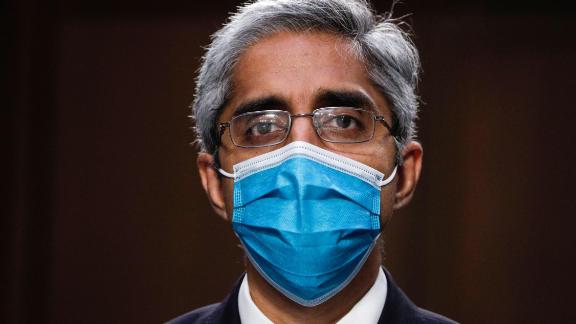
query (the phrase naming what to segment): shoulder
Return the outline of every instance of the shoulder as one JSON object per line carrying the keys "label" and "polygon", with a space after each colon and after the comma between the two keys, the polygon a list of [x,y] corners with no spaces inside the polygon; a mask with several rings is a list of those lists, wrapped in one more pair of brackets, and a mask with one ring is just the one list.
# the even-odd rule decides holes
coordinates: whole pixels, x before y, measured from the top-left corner
{"label": "shoulder", "polygon": [[388,324],[395,323],[426,324],[455,324],[456,322],[446,317],[418,307],[412,302],[396,284],[392,278],[389,272],[385,270],[385,272],[388,282],[388,292],[384,308],[379,323],[384,323]]}
{"label": "shoulder", "polygon": [[221,302],[205,306],[191,311],[169,321],[165,324],[216,324],[221,323],[232,324],[236,323],[240,324],[240,319],[238,309],[238,291],[244,275],[242,275],[233,288],[230,294]]}
{"label": "shoulder", "polygon": [[413,323],[440,324],[456,324],[458,323],[448,318],[443,316],[424,309],[418,308],[416,313],[414,319]]}
{"label": "shoulder", "polygon": [[165,323],[167,324],[181,324],[204,323],[215,323],[215,318],[218,314],[222,303],[216,303],[214,304],[208,305],[194,310],[187,313],[179,316]]}

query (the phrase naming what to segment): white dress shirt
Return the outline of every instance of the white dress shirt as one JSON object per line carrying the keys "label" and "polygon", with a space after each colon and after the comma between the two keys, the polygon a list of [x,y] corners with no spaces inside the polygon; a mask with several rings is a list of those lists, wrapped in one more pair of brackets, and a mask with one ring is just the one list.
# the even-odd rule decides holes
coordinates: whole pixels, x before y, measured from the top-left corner
{"label": "white dress shirt", "polygon": [[[381,267],[379,273],[375,282],[365,295],[354,305],[350,311],[337,322],[339,324],[376,324],[379,319],[386,300],[387,292],[387,282],[386,277]],[[238,306],[241,323],[246,324],[268,324],[272,323],[260,310],[255,304],[250,296],[248,278],[247,274],[243,279],[239,292],[238,299]]]}

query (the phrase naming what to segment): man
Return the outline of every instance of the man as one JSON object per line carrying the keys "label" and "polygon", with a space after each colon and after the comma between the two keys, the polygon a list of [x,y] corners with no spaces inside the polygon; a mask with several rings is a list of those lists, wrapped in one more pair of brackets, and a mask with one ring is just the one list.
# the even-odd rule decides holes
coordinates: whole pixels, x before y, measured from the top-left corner
{"label": "man", "polygon": [[214,37],[199,72],[194,110],[199,143],[202,149],[197,161],[203,186],[216,213],[230,222],[246,253],[246,273],[224,301],[182,315],[170,323],[452,323],[448,318],[417,308],[400,290],[381,266],[380,233],[394,211],[409,202],[419,178],[422,158],[422,146],[413,140],[417,105],[415,90],[419,65],[417,52],[408,38],[390,18],[376,18],[364,0],[261,0],[244,5]]}

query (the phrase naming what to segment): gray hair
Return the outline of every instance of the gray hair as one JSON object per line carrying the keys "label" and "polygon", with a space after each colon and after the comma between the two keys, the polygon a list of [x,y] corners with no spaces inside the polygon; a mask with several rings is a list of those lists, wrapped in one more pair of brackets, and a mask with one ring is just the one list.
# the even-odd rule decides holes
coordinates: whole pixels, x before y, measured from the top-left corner
{"label": "gray hair", "polygon": [[232,87],[231,80],[234,67],[245,50],[262,38],[281,31],[297,32],[314,31],[325,32],[343,36],[351,42],[351,48],[366,66],[370,78],[387,99],[391,107],[393,118],[393,132],[397,148],[397,162],[401,162],[401,150],[415,135],[415,119],[417,118],[418,100],[416,89],[420,64],[417,50],[408,36],[399,26],[399,22],[391,18],[391,14],[381,17],[376,16],[369,5],[365,0],[257,0],[241,6],[238,10],[221,29],[212,35],[212,42],[203,58],[196,82],[196,95],[192,107],[196,126],[197,142],[203,151],[215,154],[220,141],[220,135],[216,125],[219,114],[229,99]]}

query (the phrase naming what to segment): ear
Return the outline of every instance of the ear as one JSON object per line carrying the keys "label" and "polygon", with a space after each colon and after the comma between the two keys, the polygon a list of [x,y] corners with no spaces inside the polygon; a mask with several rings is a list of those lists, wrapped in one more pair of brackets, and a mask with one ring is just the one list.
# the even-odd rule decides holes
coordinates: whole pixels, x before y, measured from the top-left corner
{"label": "ear", "polygon": [[202,185],[208,197],[210,203],[216,214],[228,221],[223,188],[223,184],[219,175],[214,166],[214,157],[210,154],[202,152],[198,154],[197,163]]}
{"label": "ear", "polygon": [[421,144],[415,141],[412,141],[404,147],[402,154],[403,158],[403,162],[401,166],[399,166],[398,175],[399,176],[396,189],[394,209],[398,209],[409,203],[412,197],[421,173],[423,150]]}

